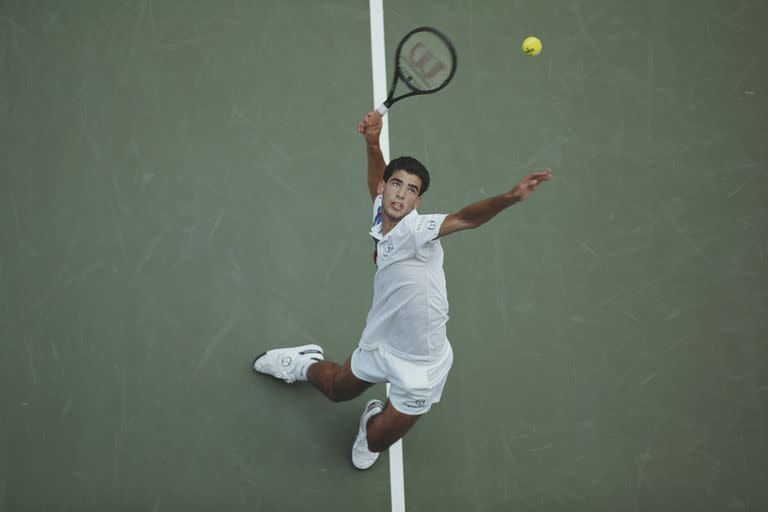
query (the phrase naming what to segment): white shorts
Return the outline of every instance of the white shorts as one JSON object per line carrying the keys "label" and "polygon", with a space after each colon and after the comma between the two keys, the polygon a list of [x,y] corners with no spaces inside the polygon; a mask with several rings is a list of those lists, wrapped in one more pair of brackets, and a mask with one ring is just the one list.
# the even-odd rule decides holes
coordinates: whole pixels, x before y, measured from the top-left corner
{"label": "white shorts", "polygon": [[359,347],[353,353],[351,359],[351,370],[356,377],[367,382],[378,383],[391,383],[389,399],[397,411],[411,415],[420,415],[428,412],[433,404],[439,402],[453,361],[453,350],[448,342],[446,354],[434,362],[415,362],[395,356],[382,347],[370,351]]}

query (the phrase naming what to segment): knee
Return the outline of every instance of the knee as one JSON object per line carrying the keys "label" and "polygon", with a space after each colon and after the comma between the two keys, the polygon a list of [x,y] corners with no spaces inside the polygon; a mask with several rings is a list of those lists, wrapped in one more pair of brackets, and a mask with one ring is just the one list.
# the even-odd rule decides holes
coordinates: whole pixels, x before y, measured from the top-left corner
{"label": "knee", "polygon": [[[336,380],[338,373],[338,369],[332,373],[325,375],[323,379],[318,379],[315,373],[310,373],[308,370],[308,380],[326,396],[326,398],[335,403],[346,401],[350,399],[340,390]],[[312,369],[317,365],[313,365],[309,367]]]}
{"label": "knee", "polygon": [[335,403],[348,401],[358,396],[362,391],[360,390],[350,389],[349,385],[346,385],[339,377],[342,368],[338,368],[332,376],[324,394],[325,394],[328,399]]}
{"label": "knee", "polygon": [[329,400],[335,403],[343,402],[351,400],[354,396],[342,389],[336,383],[334,379],[331,383],[326,392],[324,393]]}
{"label": "knee", "polygon": [[337,392],[336,390],[332,388],[326,395],[329,400],[335,403],[344,402],[349,400],[351,399],[347,397],[342,394]]}

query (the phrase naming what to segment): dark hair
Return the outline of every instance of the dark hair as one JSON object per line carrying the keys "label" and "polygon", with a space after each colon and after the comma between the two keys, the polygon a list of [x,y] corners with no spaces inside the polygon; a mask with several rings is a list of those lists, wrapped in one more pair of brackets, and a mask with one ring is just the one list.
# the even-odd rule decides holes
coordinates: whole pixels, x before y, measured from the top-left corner
{"label": "dark hair", "polygon": [[410,174],[415,175],[420,178],[422,185],[419,191],[419,196],[423,195],[428,189],[430,182],[430,178],[429,173],[423,164],[413,157],[407,156],[401,156],[390,161],[386,167],[383,176],[383,181],[386,183],[391,177],[394,172],[398,170],[403,170]]}

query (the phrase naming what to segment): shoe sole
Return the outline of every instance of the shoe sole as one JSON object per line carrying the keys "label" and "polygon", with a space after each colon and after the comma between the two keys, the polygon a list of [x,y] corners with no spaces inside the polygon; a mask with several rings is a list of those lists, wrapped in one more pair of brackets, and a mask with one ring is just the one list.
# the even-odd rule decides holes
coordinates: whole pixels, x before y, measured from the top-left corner
{"label": "shoe sole", "polygon": [[[324,359],[324,352],[321,346],[312,344],[313,345],[308,345],[297,347],[303,349],[299,353],[299,355],[305,355],[313,353],[317,353],[318,350],[320,354]],[[256,357],[253,361],[251,367],[254,372],[261,374],[261,372],[258,372],[255,368],[256,362],[262,357],[267,354],[267,350]]]}
{"label": "shoe sole", "polygon": [[377,461],[379,457],[377,457],[374,461],[370,463],[365,466],[358,466],[353,462],[352,464],[354,468],[358,471],[365,471],[371,468]]}
{"label": "shoe sole", "polygon": [[263,353],[257,356],[253,361],[252,366],[251,366],[254,372],[259,373],[261,373],[256,370],[255,366],[257,361],[267,353],[268,352],[263,352]]}

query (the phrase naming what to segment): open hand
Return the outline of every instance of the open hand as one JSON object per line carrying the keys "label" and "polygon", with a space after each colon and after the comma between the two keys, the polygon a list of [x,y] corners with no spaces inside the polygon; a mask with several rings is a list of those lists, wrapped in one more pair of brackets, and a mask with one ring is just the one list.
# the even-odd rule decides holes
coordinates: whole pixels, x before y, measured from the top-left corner
{"label": "open hand", "polygon": [[368,113],[358,125],[358,130],[364,137],[367,143],[371,145],[377,145],[379,142],[379,137],[383,126],[382,115],[377,111],[373,111]]}
{"label": "open hand", "polygon": [[545,170],[532,173],[526,176],[513,188],[511,192],[515,199],[519,200],[524,200],[530,193],[534,191],[541,182],[550,180],[552,176],[550,168]]}

